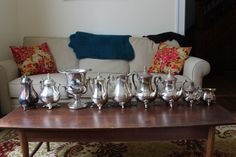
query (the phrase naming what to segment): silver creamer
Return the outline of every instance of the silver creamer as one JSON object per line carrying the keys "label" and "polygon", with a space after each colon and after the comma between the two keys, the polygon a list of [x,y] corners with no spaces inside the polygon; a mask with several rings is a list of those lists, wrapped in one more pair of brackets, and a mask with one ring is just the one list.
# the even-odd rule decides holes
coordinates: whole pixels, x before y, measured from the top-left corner
{"label": "silver creamer", "polygon": [[50,78],[49,74],[48,74],[46,79],[41,81],[40,80],[41,86],[41,92],[39,96],[41,101],[46,105],[43,105],[49,109],[52,109],[54,106],[58,106],[58,104],[55,104],[58,102],[60,98],[60,94],[59,90],[60,84],[58,85],[56,85],[56,82],[51,78]]}

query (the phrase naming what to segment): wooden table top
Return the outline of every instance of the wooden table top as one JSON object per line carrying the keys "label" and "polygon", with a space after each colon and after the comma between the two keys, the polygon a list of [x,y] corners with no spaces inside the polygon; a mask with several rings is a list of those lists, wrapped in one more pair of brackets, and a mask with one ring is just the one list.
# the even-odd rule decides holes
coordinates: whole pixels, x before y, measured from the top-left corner
{"label": "wooden table top", "polygon": [[143,104],[139,103],[138,105],[129,106],[122,110],[121,107],[105,107],[100,111],[95,107],[89,107],[85,109],[77,110],[71,110],[67,108],[66,104],[61,104],[61,107],[55,108],[51,110],[46,109],[41,107],[24,111],[21,107],[12,112],[8,114],[0,120],[0,128],[7,128],[30,129],[68,129],[66,130],[75,129],[108,129],[147,128],[172,127],[210,126],[231,124],[235,123],[232,113],[231,113],[219,104],[224,102],[222,101],[209,107],[205,104],[192,105],[194,107],[189,107],[186,103],[181,101],[176,103],[175,107],[171,108],[163,102],[156,105],[152,105],[147,109],[145,109]]}

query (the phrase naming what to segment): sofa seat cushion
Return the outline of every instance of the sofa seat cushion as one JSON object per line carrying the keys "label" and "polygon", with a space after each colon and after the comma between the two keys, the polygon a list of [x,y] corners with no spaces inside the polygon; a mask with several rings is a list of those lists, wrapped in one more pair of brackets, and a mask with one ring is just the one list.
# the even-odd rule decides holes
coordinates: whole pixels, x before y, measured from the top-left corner
{"label": "sofa seat cushion", "polygon": [[[67,80],[65,74],[57,73],[54,73],[50,74],[50,76],[57,84],[61,84],[60,91],[62,100],[63,99],[68,98],[67,94],[62,86],[65,86],[67,84]],[[21,79],[20,77],[18,78],[13,80],[9,82],[9,89],[10,97],[13,98],[18,98],[19,95],[21,90],[21,86],[20,81],[21,83]],[[40,74],[38,75],[32,75],[28,77],[33,81],[32,83],[35,90],[39,95],[41,91],[41,89],[40,80],[47,78],[47,74]]]}
{"label": "sofa seat cushion", "polygon": [[79,68],[86,69],[92,69],[92,72],[99,72],[116,73],[128,73],[129,71],[129,62],[125,60],[111,60],[93,59],[81,59],[79,63]]}

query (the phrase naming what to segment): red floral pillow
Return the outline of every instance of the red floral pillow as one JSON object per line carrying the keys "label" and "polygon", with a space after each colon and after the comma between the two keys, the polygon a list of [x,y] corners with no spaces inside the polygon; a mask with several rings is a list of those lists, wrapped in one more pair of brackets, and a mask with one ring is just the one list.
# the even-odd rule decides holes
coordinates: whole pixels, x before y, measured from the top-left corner
{"label": "red floral pillow", "polygon": [[18,67],[22,75],[30,75],[48,73],[52,73],[57,72],[57,69],[52,55],[49,50],[47,43],[44,43],[40,45],[28,46],[17,47],[15,46],[10,46],[13,56]]}
{"label": "red floral pillow", "polygon": [[185,61],[188,57],[190,53],[191,49],[191,47],[172,47],[164,43],[161,43],[155,55],[153,63],[151,67],[149,67],[148,71],[154,73],[154,72],[161,73],[167,73],[170,71],[171,73],[178,74],[182,69]]}

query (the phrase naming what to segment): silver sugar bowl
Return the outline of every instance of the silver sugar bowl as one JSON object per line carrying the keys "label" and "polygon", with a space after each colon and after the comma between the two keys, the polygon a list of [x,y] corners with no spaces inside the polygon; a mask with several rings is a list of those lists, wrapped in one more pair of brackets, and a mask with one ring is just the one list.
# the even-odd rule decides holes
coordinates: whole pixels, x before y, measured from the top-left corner
{"label": "silver sugar bowl", "polygon": [[202,97],[202,92],[200,88],[195,87],[194,82],[185,81],[183,85],[183,91],[184,89],[183,97],[185,101],[189,103],[190,107],[192,107],[193,103],[197,101],[197,102],[200,101],[201,95]]}
{"label": "silver sugar bowl", "polygon": [[51,78],[49,74],[47,74],[47,78],[41,81],[40,80],[41,88],[41,92],[39,96],[40,100],[44,103],[44,107],[48,107],[46,108],[51,109],[55,106],[60,106],[56,103],[58,102],[60,98],[60,94],[59,90],[60,84],[56,85],[56,82]]}
{"label": "silver sugar bowl", "polygon": [[90,78],[89,81],[89,87],[92,92],[91,98],[94,104],[96,104],[99,109],[100,111],[102,107],[102,106],[107,103],[108,99],[108,84],[110,80],[110,79],[109,75],[108,78],[103,78],[100,74],[99,72],[96,78]]}
{"label": "silver sugar bowl", "polygon": [[86,78],[86,73],[92,69],[85,70],[87,69],[70,69],[65,71],[60,71],[60,73],[64,73],[66,75],[67,79],[67,85],[65,86],[64,87],[67,93],[73,97],[74,101],[68,104],[68,107],[71,109],[79,109],[87,107],[87,104],[81,102],[81,95],[86,93],[87,91],[87,87],[88,81]]}
{"label": "silver sugar bowl", "polygon": [[216,100],[216,96],[214,92],[217,90],[214,88],[202,88],[203,95],[202,93],[202,98],[206,103],[207,101],[208,106],[210,106],[213,102],[214,104]]}

